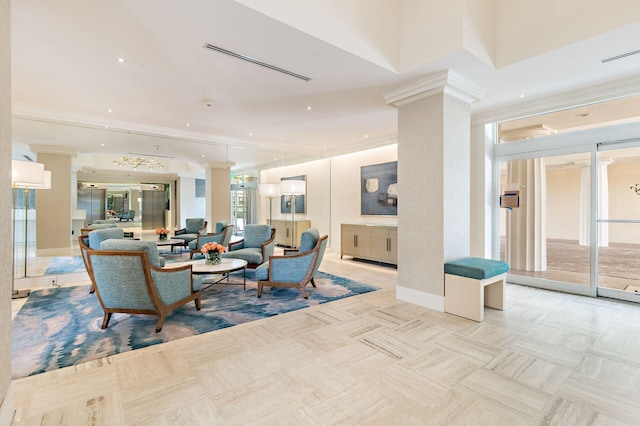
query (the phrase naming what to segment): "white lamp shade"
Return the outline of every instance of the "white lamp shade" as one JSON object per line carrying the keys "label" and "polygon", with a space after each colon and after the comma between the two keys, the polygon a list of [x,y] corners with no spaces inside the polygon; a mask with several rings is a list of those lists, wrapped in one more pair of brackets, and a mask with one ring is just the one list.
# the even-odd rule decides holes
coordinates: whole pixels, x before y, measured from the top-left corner
{"label": "white lamp shade", "polygon": [[44,176],[44,181],[42,185],[35,185],[31,186],[32,188],[37,189],[51,189],[51,172],[47,170],[43,170]]}
{"label": "white lamp shade", "polygon": [[31,188],[45,185],[45,180],[44,165],[40,163],[12,160],[12,186],[18,188]]}
{"label": "white lamp shade", "polygon": [[281,194],[286,195],[304,195],[306,191],[306,182],[302,180],[282,180],[280,184],[280,190]]}
{"label": "white lamp shade", "polygon": [[265,196],[269,196],[271,197],[279,195],[278,192],[278,185],[274,184],[264,183],[260,183],[259,186],[259,191],[260,195]]}

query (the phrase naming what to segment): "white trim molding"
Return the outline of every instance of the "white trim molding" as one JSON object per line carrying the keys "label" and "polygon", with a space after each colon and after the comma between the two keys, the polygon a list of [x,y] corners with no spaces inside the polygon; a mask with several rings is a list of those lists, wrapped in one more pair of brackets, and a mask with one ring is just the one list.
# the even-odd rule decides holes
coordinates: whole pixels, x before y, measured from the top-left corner
{"label": "white trim molding", "polygon": [[444,297],[401,286],[397,285],[396,288],[396,298],[399,300],[410,303],[440,312],[444,312]]}
{"label": "white trim molding", "polygon": [[453,96],[470,104],[484,98],[485,90],[471,81],[450,70],[444,70],[432,74],[420,80],[402,87],[393,90],[383,95],[384,100],[388,104],[399,106],[440,93],[444,93]]}

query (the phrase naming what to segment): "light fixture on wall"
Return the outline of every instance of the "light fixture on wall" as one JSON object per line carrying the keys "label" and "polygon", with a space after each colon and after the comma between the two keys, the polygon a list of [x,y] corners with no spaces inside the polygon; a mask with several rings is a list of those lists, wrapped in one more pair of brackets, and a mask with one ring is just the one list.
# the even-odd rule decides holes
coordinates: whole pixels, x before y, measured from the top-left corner
{"label": "light fixture on wall", "polygon": [[[51,172],[44,169],[44,165],[40,163],[12,160],[12,187],[14,190],[14,203],[13,210],[15,215],[15,189],[24,189],[25,204],[24,225],[24,260],[23,265],[24,273],[24,277],[27,277],[28,241],[28,222],[29,200],[29,194],[31,189],[51,189]],[[14,279],[12,279],[12,298],[19,298],[28,296],[31,290],[15,290]],[[14,259],[15,257],[15,216],[14,217]]]}
{"label": "light fixture on wall", "polygon": [[294,232],[293,233],[295,222],[295,197],[298,196],[305,195],[306,191],[306,181],[302,180],[295,180],[288,179],[280,181],[280,194],[291,197],[291,211],[292,215],[291,224],[291,248],[295,247]]}
{"label": "light fixture on wall", "polygon": [[113,161],[113,164],[122,167],[127,166],[131,166],[135,170],[142,166],[147,168],[151,170],[157,169],[163,169],[164,167],[160,161],[156,159],[147,158],[143,157],[125,156],[124,155]]}
{"label": "light fixture on wall", "polygon": [[274,184],[264,183],[259,183],[259,194],[262,196],[267,196],[269,199],[269,225],[272,226],[272,202],[274,197],[278,195],[278,185]]}

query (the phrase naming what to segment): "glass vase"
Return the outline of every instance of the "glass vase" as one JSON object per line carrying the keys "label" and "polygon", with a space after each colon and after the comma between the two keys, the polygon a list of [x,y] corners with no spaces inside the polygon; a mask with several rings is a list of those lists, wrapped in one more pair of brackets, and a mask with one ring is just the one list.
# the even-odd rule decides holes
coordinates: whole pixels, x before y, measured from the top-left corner
{"label": "glass vase", "polygon": [[221,258],[220,253],[216,252],[206,253],[206,264],[214,265],[222,263],[221,262]]}

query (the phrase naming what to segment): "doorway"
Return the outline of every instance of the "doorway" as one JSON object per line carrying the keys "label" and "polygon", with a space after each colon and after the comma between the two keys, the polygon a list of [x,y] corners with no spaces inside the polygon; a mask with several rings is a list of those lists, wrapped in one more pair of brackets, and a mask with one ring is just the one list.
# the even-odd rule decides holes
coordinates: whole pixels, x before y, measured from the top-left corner
{"label": "doorway", "polygon": [[[507,156],[496,159],[500,185],[498,193],[503,197],[517,197],[517,202],[501,203],[498,216],[499,258],[510,263],[509,282],[583,295],[607,297],[630,301],[640,302],[640,223],[640,139],[626,139],[622,142],[593,143],[585,146]],[[552,154],[563,151],[567,152],[557,155]]]}
{"label": "doorway", "polygon": [[499,162],[500,178],[500,192],[503,201],[499,212],[500,246],[500,259],[510,264],[510,282],[586,295],[596,295],[596,289],[592,277],[592,257],[590,245],[591,175],[591,152],[578,152],[569,154],[540,156]]}
{"label": "doorway", "polygon": [[599,196],[597,219],[598,238],[597,269],[598,295],[631,301],[640,302],[640,230],[640,141],[627,142],[599,143],[597,149]]}
{"label": "doorway", "polygon": [[232,223],[234,224],[234,235],[243,235],[245,225],[253,224],[255,219],[255,208],[256,188],[257,186],[255,182],[247,182],[249,183],[237,184],[231,184]]}

